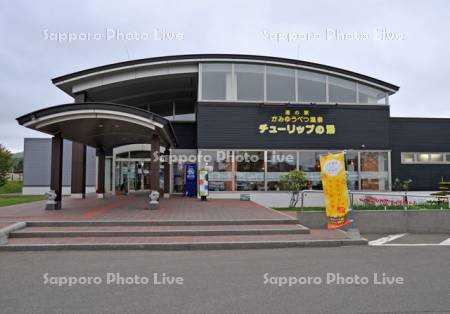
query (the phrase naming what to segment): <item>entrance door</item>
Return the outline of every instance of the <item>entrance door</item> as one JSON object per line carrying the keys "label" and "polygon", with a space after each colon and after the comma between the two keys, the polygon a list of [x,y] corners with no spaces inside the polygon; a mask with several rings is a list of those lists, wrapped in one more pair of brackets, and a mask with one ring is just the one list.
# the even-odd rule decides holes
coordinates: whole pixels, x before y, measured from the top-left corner
{"label": "entrance door", "polygon": [[143,158],[138,159],[135,158],[131,159],[116,159],[115,174],[115,183],[116,191],[132,191],[149,190],[150,186],[150,163],[149,159]]}
{"label": "entrance door", "polygon": [[131,182],[131,175],[130,178],[130,184],[133,188],[133,189],[137,191],[142,190],[149,190],[150,186],[150,162],[145,160],[146,159],[140,159],[142,160],[133,161],[132,164],[132,168],[131,168],[133,180]]}

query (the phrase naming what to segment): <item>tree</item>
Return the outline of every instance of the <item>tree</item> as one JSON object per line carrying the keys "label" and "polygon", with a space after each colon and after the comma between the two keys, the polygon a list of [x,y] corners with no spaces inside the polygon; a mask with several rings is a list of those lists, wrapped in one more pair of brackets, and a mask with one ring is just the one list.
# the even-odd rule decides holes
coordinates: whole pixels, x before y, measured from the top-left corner
{"label": "tree", "polygon": [[2,186],[6,184],[7,178],[8,173],[10,172],[13,165],[13,161],[11,152],[7,149],[4,145],[0,144],[0,186]]}
{"label": "tree", "polygon": [[23,173],[23,159],[21,158],[19,159],[14,159],[13,164],[13,172],[16,173]]}
{"label": "tree", "polygon": [[280,183],[283,189],[287,191],[290,195],[290,200],[289,207],[291,208],[296,207],[300,196],[301,191],[307,186],[308,182],[305,175],[303,171],[295,169],[290,171],[286,174],[281,176]]}
{"label": "tree", "polygon": [[396,177],[393,183],[393,190],[396,191],[404,191],[405,193],[405,195],[403,197],[403,201],[406,206],[408,203],[408,199],[407,195],[406,195],[409,190],[410,185],[413,181],[412,179],[404,180],[403,181]]}
{"label": "tree", "polygon": [[413,180],[409,179],[407,180],[403,180],[403,181],[396,177],[393,183],[393,190],[398,191],[409,191],[409,187]]}
{"label": "tree", "polygon": [[450,188],[450,182],[446,181],[444,181],[444,177],[441,177],[441,181],[439,182],[438,183],[438,188],[439,192],[435,192],[430,194],[432,195],[441,196],[445,196],[450,195],[449,186]]}

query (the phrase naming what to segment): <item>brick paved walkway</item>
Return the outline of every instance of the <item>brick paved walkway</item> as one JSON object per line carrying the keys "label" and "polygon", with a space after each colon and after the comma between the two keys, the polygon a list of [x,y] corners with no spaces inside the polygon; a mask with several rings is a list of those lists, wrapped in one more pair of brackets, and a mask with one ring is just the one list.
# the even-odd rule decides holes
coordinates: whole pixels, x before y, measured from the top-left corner
{"label": "brick paved walkway", "polygon": [[[97,199],[95,194],[88,195],[86,199],[63,198],[63,209],[55,211],[45,211],[45,201],[43,201],[0,208],[0,227],[15,221],[44,221],[34,226],[29,224],[26,228],[14,231],[10,236],[8,244],[1,246],[5,249],[52,249],[54,244],[59,249],[71,249],[70,245],[89,245],[94,249],[99,249],[106,245],[105,249],[111,249],[111,245],[125,245],[125,249],[137,249],[132,244],[140,245],[144,244],[153,245],[150,249],[191,249],[197,245],[203,248],[215,243],[214,249],[232,246],[248,245],[248,248],[272,246],[281,247],[305,244],[311,240],[318,246],[329,246],[344,245],[346,234],[339,230],[309,230],[297,224],[295,213],[282,213],[249,201],[222,199],[214,199],[203,202],[195,198],[176,196],[161,200],[159,210],[148,210],[148,193],[136,193],[125,196],[110,196],[105,199]],[[123,221],[129,221],[138,225],[123,223]],[[70,225],[70,221],[81,221]],[[201,224],[193,222],[202,220]]]}
{"label": "brick paved walkway", "polygon": [[214,199],[203,202],[197,199],[178,196],[172,196],[167,199],[161,199],[159,210],[146,210],[148,203],[147,193],[137,193],[126,196],[109,196],[105,199],[97,199],[95,194],[89,194],[86,199],[72,199],[67,197],[63,199],[63,210],[49,211],[44,210],[45,201],[17,205],[0,208],[0,224],[10,221],[58,220],[229,220],[252,219],[289,219],[290,217],[250,201],[245,201],[225,199]]}

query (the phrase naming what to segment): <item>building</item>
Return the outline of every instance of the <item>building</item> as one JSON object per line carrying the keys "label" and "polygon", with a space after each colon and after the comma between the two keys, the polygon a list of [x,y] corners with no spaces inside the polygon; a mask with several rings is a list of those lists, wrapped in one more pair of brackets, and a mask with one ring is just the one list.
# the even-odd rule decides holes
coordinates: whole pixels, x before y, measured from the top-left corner
{"label": "building", "polygon": [[[291,59],[249,55],[203,54],[160,57],[123,62],[81,71],[52,79],[55,85],[75,99],[73,103],[50,107],[18,117],[19,124],[52,135],[53,139],[25,139],[24,193],[44,192],[50,186],[59,193],[71,193],[73,197],[83,197],[85,192],[96,190],[100,197],[106,192],[120,192],[124,190],[160,189],[167,193],[184,193],[184,163],[194,163],[198,169],[209,168],[209,188],[212,194],[236,196],[242,191],[280,191],[279,176],[292,169],[299,168],[305,171],[313,188],[320,188],[318,161],[319,155],[347,149],[351,186],[355,190],[390,191],[395,178],[412,179],[411,190],[435,190],[439,181],[450,179],[450,119],[414,118],[390,118],[390,96],[400,90],[397,86],[368,76],[329,66]],[[152,157],[156,153],[165,156],[164,162]]]}

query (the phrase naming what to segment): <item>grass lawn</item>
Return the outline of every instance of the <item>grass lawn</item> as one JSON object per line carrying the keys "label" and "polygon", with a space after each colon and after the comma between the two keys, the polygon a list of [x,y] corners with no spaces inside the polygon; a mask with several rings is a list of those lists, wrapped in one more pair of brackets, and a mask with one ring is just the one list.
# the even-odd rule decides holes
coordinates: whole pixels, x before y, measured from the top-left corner
{"label": "grass lawn", "polygon": [[0,194],[19,193],[23,192],[22,191],[22,182],[20,181],[7,181],[6,185],[0,186]]}
{"label": "grass lawn", "polygon": [[0,195],[0,207],[8,206],[13,205],[32,202],[47,199],[47,197],[43,195],[13,195],[15,196],[9,195]]}

